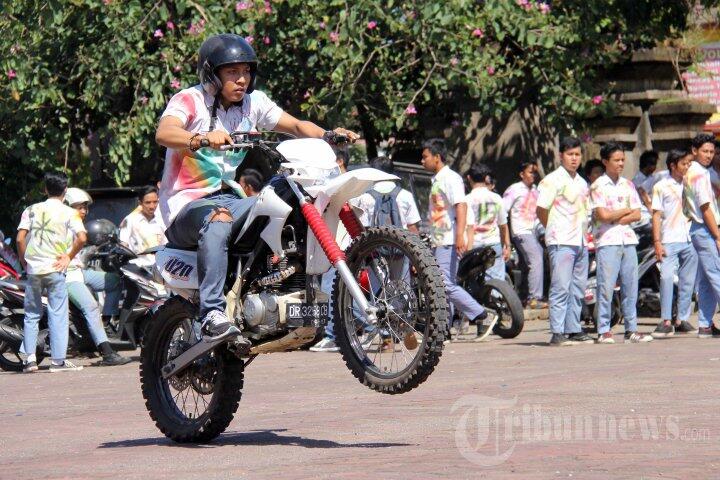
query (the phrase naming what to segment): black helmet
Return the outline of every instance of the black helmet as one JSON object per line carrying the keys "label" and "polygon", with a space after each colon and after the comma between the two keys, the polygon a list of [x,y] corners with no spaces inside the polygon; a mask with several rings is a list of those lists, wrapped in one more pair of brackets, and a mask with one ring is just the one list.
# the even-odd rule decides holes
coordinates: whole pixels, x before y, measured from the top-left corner
{"label": "black helmet", "polygon": [[221,90],[221,83],[216,74],[218,67],[225,65],[237,63],[249,63],[251,70],[251,79],[246,91],[247,95],[253,91],[257,68],[257,57],[251,45],[243,37],[233,34],[219,34],[207,38],[200,47],[198,63],[198,75],[203,88],[208,94],[214,96]]}
{"label": "black helmet", "polygon": [[87,240],[89,245],[99,246],[111,240],[115,240],[117,238],[116,233],[116,226],[111,221],[104,219],[100,219],[96,220],[92,220],[85,225],[87,233]]}

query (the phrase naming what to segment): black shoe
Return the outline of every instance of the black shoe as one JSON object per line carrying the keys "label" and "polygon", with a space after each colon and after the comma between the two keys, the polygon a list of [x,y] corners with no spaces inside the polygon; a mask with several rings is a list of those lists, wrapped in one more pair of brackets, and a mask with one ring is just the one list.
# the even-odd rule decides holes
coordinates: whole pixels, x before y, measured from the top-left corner
{"label": "black shoe", "polygon": [[674,335],[675,329],[673,325],[669,322],[661,321],[651,335],[655,338],[664,338],[669,337]]}
{"label": "black shoe", "polygon": [[114,366],[123,365],[131,362],[131,358],[124,357],[113,351],[112,353],[104,355],[99,365],[106,366]]}
{"label": "black shoe", "polygon": [[563,334],[553,333],[549,343],[550,346],[563,346],[570,345],[573,343]]}
{"label": "black shoe", "polygon": [[568,340],[573,343],[582,344],[590,344],[594,343],[594,339],[584,332],[578,332],[574,333],[570,333],[568,336]]}
{"label": "black shoe", "polygon": [[692,333],[696,333],[697,329],[694,327],[687,321],[682,321],[680,324],[675,326],[675,332],[681,334]]}
{"label": "black shoe", "polygon": [[714,324],[711,324],[711,330],[712,338],[720,338],[720,329],[717,328]]}

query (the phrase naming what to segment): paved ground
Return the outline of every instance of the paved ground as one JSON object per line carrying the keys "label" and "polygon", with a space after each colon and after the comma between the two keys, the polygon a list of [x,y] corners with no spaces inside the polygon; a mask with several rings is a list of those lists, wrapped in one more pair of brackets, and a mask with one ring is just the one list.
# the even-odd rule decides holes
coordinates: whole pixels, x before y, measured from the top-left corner
{"label": "paved ground", "polygon": [[720,478],[717,456],[720,428],[716,422],[720,339],[675,338],[643,345],[593,345],[553,348],[542,345],[547,337],[546,322],[532,322],[517,340],[448,345],[436,372],[418,389],[402,396],[384,396],[366,389],[348,373],[338,354],[288,353],[259,357],[247,371],[243,401],[230,429],[211,445],[176,445],[164,438],[149,420],[140,394],[137,362],[117,368],[89,367],[78,373],[0,374],[0,479],[42,478],[199,478],[552,478]]}

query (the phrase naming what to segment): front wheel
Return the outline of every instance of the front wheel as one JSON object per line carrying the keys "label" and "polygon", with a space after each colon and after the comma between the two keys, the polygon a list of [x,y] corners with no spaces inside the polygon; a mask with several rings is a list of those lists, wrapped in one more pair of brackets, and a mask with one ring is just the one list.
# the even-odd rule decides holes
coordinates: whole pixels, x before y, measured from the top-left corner
{"label": "front wheel", "polygon": [[334,333],[344,361],[355,377],[370,388],[383,393],[396,394],[407,392],[424,382],[433,371],[441,356],[448,313],[443,276],[431,251],[418,236],[396,227],[367,228],[350,246],[346,253],[349,270],[354,273],[370,305],[377,308],[377,323],[369,324],[338,273],[334,285]]}
{"label": "front wheel", "polygon": [[198,359],[183,371],[167,379],[162,378],[161,368],[170,360],[178,356],[200,340],[201,336],[196,318],[197,312],[195,306],[180,297],[172,297],[158,310],[152,322],[148,325],[141,352],[140,378],[142,391],[149,414],[162,433],[176,442],[208,442],[224,431],[231,422],[239,404],[243,382],[244,363],[229,352],[224,343]]}

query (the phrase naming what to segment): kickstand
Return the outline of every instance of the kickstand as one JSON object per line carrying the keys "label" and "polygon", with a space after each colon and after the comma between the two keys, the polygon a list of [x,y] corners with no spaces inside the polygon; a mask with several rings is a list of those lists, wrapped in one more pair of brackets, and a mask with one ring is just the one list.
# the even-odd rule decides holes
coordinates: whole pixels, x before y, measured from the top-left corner
{"label": "kickstand", "polygon": [[244,368],[248,368],[246,367],[259,355],[257,354],[252,354],[244,364]]}

